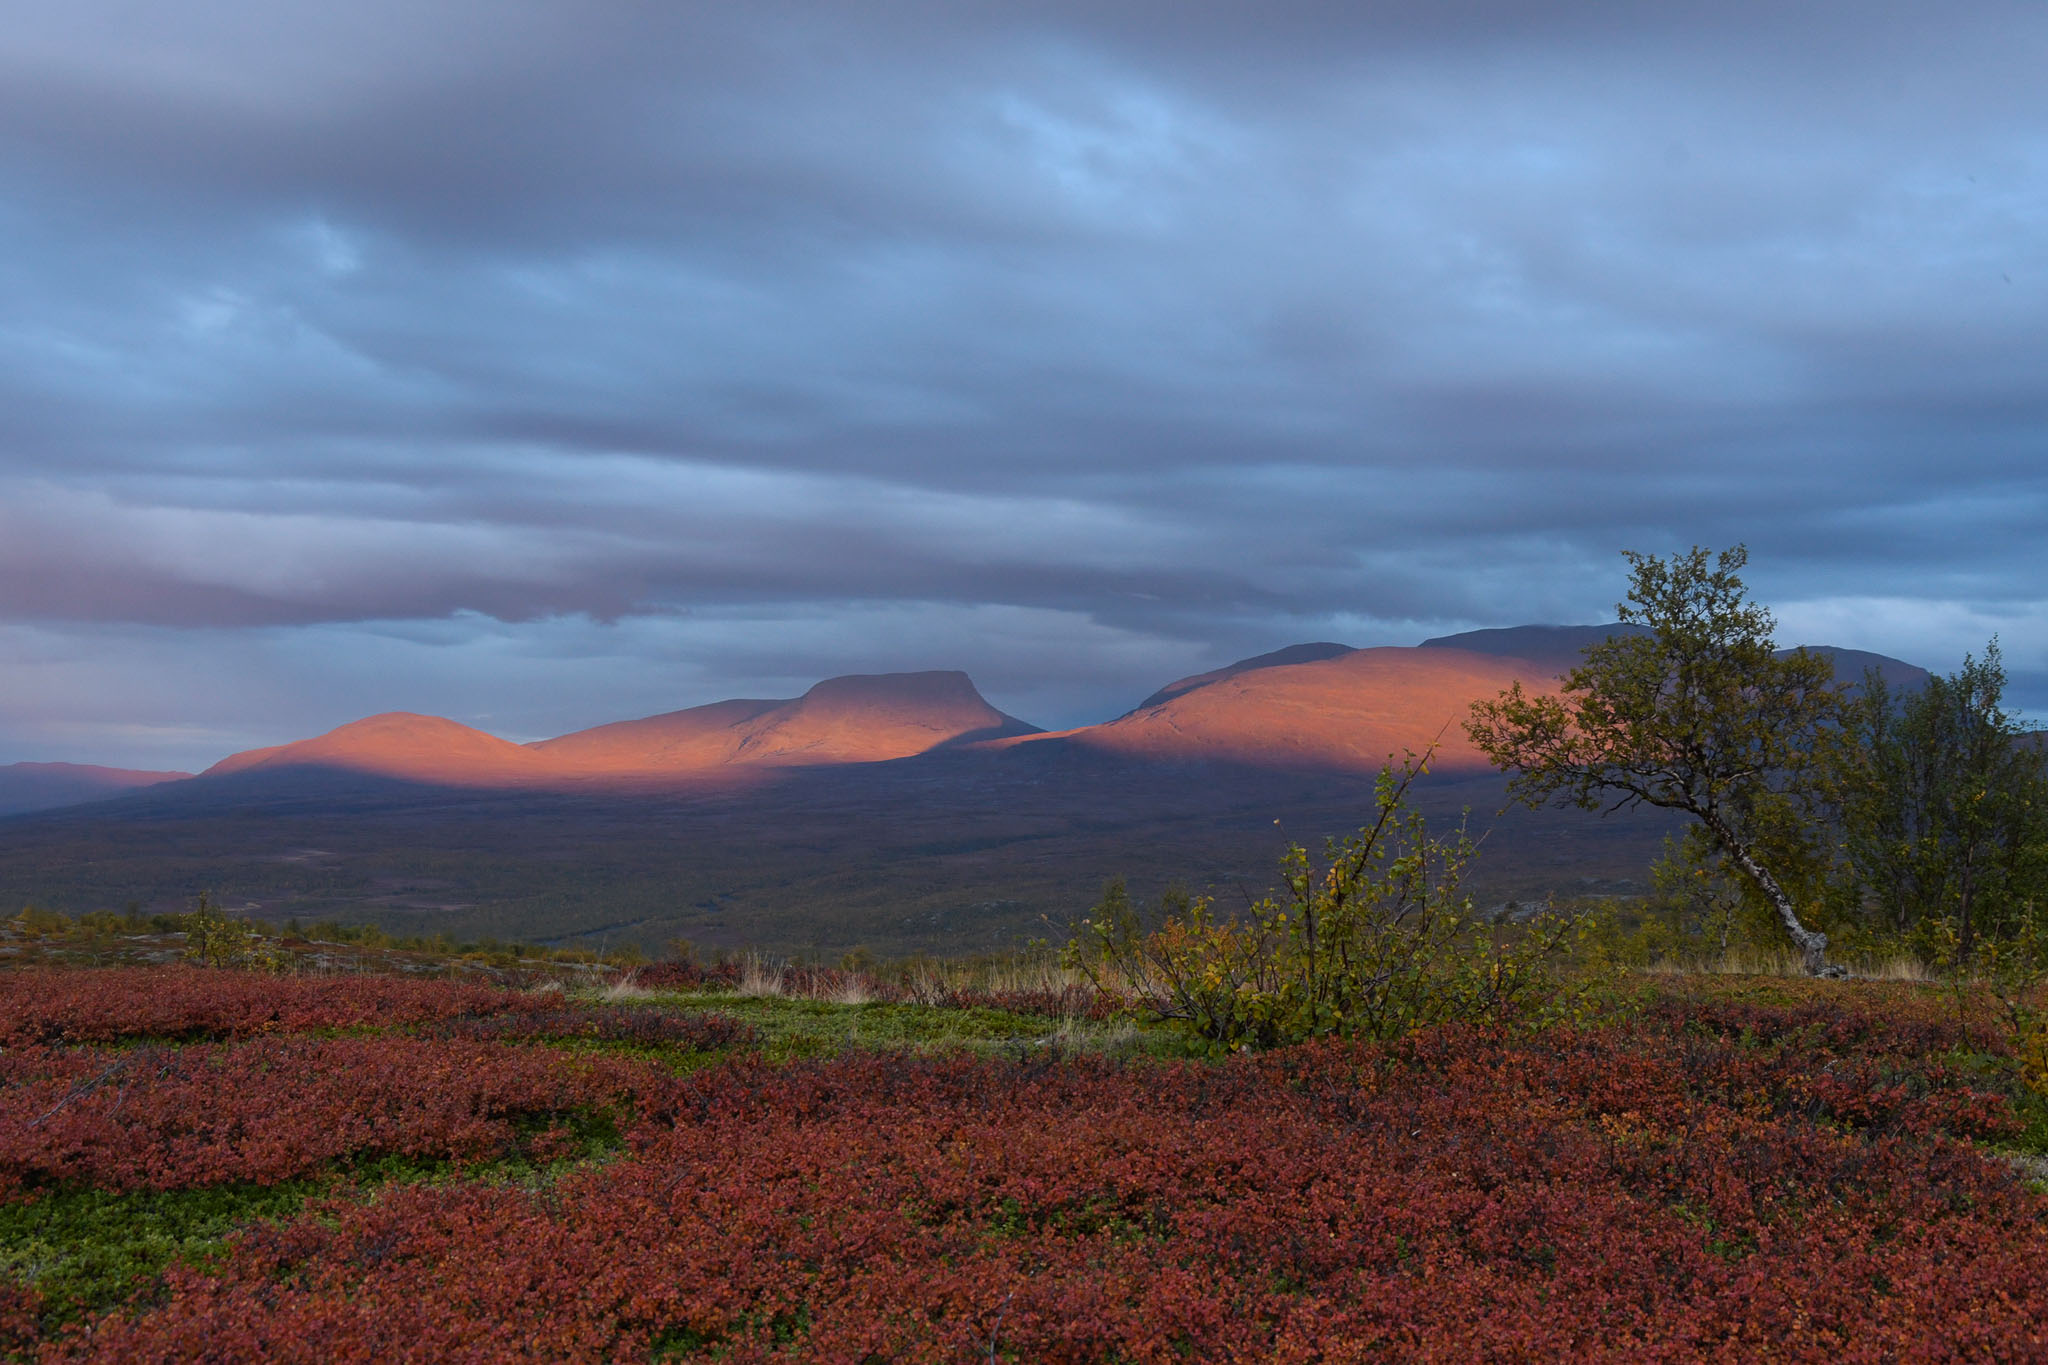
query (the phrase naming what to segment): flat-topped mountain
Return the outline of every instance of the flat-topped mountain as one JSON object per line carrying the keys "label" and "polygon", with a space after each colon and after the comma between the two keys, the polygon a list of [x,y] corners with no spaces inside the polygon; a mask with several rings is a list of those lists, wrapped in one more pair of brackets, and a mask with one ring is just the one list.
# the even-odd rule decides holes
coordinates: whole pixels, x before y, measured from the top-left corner
{"label": "flat-topped mountain", "polygon": [[24,762],[0,766],[0,816],[68,806],[191,776],[186,772],[132,770],[59,762]]}
{"label": "flat-topped mountain", "polygon": [[794,765],[874,762],[909,757],[948,745],[1034,733],[1037,729],[988,705],[964,671],[929,671],[873,675],[851,675],[825,680],[794,700],[734,700],[588,729],[528,746],[557,770],[584,774],[696,772],[728,765]]}

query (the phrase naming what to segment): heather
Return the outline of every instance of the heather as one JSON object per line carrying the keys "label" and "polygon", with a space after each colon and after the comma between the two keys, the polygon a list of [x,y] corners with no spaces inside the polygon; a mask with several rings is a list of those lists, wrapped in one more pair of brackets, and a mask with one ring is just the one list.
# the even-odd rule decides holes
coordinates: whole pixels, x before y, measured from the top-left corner
{"label": "heather", "polygon": [[[1991,1010],[1935,988],[1894,984],[1664,978],[1637,982],[1590,1022],[1502,1019],[1431,1026],[1388,1041],[1330,1039],[1206,1061],[1160,1030],[892,1000],[790,996],[735,994],[736,980],[615,999],[506,991],[495,1009],[458,983],[406,981],[382,1014],[366,1004],[342,1024],[305,1003],[341,984],[217,970],[221,1000],[273,989],[306,1023],[9,1046],[0,1118],[1,1339],[38,1358],[950,1360],[1889,1359],[2038,1356],[2048,1304],[2042,1200],[2015,1163],[2040,1130],[2039,1110]],[[72,994],[146,997],[194,974],[162,968],[72,973]],[[50,1014],[9,980],[6,1027]],[[485,1006],[436,1013],[411,988]]]}

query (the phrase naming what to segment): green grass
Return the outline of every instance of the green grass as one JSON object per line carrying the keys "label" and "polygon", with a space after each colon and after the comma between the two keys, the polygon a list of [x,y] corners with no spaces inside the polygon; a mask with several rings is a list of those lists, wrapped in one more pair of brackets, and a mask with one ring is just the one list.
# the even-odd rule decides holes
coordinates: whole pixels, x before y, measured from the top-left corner
{"label": "green grass", "polygon": [[[165,1191],[112,1191],[74,1186],[42,1191],[30,1202],[0,1203],[0,1273],[32,1285],[45,1297],[45,1329],[114,1309],[150,1287],[172,1264],[201,1264],[224,1249],[231,1232],[264,1221],[282,1221],[299,1214],[310,1200],[332,1196],[367,1198],[395,1184],[467,1181],[545,1184],[568,1170],[609,1160],[624,1144],[614,1117],[589,1112],[561,1118],[574,1144],[568,1155],[543,1165],[519,1156],[482,1164],[392,1156],[346,1164],[330,1175],[269,1185],[238,1184]],[[526,1128],[536,1131],[553,1121],[533,1120]]]}
{"label": "green grass", "polygon": [[1177,1041],[1167,1031],[1085,1021],[1063,1028],[1060,1020],[990,1008],[960,1008],[884,1003],[851,1004],[794,997],[749,996],[707,992],[659,995],[647,1003],[714,1010],[743,1020],[761,1032],[763,1054],[770,1062],[833,1056],[852,1049],[1019,1051],[1050,1047],[1153,1052],[1170,1051]]}
{"label": "green grass", "polygon": [[259,1220],[280,1220],[296,1214],[308,1198],[331,1185],[330,1181],[297,1181],[268,1186],[240,1185],[156,1192],[122,1193],[86,1188],[46,1192],[33,1202],[0,1204],[0,1270],[33,1285],[44,1295],[52,1322],[102,1313],[124,1302],[175,1262],[197,1262],[222,1249],[229,1231]]}

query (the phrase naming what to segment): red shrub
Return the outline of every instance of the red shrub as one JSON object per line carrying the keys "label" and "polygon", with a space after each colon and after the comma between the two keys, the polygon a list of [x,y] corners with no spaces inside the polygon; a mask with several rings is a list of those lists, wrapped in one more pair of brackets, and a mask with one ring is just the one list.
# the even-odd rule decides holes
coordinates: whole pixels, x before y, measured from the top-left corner
{"label": "red shrub", "polygon": [[[216,1271],[179,1270],[140,1316],[113,1315],[51,1347],[53,1358],[354,1360],[376,1357],[596,1360],[713,1354],[732,1360],[1355,1360],[2038,1359],[2048,1353],[2044,1205],[2003,1168],[1942,1134],[1942,1110],[1903,1124],[1899,1105],[1967,1091],[1918,1079],[1899,1100],[1891,1073],[1804,1070],[1771,1049],[1656,1023],[1601,1031],[1553,1030],[1532,1039],[1450,1029],[1381,1049],[1325,1044],[1209,1067],[861,1055],[777,1071],[751,1059],[651,1090],[628,1157],[536,1192],[500,1186],[411,1187],[241,1237]],[[1815,1121],[1816,1096],[1837,1116],[1865,1102],[1878,1120],[1867,1128]]]}
{"label": "red shrub", "polygon": [[239,1181],[270,1183],[311,1174],[337,1158],[385,1154],[473,1160],[516,1148],[520,1121],[623,1103],[636,1093],[669,1084],[666,1072],[622,1058],[569,1056],[554,1050],[390,1036],[364,1038],[251,1040],[233,1044],[119,1049],[15,1049],[0,1055],[0,1193],[72,1180],[115,1189],[161,1189]]}
{"label": "red shrub", "polygon": [[141,1037],[173,1039],[230,1038],[260,1034],[418,1023],[462,1015],[557,1009],[560,1000],[476,984],[361,974],[285,977],[253,972],[168,965],[153,967],[0,970],[0,1047],[53,1043],[91,1043]]}
{"label": "red shrub", "polygon": [[25,1351],[35,1343],[39,1335],[38,1318],[43,1306],[42,1298],[35,1290],[4,1273],[0,1273],[0,1352],[9,1355]]}

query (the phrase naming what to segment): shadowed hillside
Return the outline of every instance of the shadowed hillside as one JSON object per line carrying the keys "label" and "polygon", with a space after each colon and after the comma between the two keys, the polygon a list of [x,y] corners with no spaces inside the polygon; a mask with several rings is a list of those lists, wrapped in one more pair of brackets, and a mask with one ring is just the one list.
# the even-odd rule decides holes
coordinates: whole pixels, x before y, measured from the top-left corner
{"label": "shadowed hillside", "polygon": [[139,788],[189,777],[189,773],[169,771],[141,771],[59,762],[55,763],[18,763],[0,766],[0,816],[66,806],[94,800]]}

